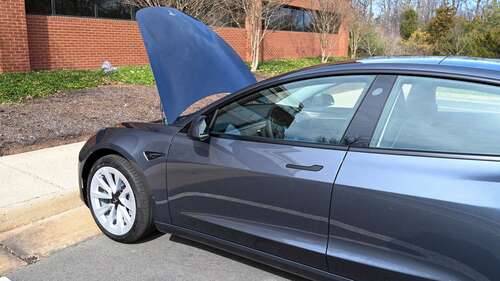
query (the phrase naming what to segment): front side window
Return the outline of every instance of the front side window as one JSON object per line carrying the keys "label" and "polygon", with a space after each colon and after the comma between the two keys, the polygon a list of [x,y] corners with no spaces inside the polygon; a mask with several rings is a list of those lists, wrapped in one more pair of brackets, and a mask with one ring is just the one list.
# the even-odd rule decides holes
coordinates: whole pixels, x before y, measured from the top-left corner
{"label": "front side window", "polygon": [[500,155],[500,87],[475,83],[457,81],[444,79],[417,77],[399,77],[391,93],[372,140],[371,147],[393,149],[474,154]]}
{"label": "front side window", "polygon": [[245,97],[224,107],[219,109],[212,126],[211,134],[215,134],[264,138],[276,140],[281,140],[327,144],[339,144],[354,114],[367,90],[373,81],[374,76],[362,75],[358,76],[344,76],[319,78],[290,83],[270,88]]}

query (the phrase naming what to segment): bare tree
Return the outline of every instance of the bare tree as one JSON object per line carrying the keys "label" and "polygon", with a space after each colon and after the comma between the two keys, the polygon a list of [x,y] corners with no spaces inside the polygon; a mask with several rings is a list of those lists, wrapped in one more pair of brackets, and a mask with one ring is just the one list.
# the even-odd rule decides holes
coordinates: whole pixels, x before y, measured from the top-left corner
{"label": "bare tree", "polygon": [[335,44],[332,34],[336,33],[340,30],[341,26],[351,15],[349,2],[344,0],[313,0],[312,2],[316,4],[317,9],[311,10],[312,18],[312,24],[314,29],[319,35],[321,54],[321,62],[326,63],[331,55],[331,51]]}
{"label": "bare tree", "polygon": [[222,9],[221,0],[121,0],[123,4],[134,6],[139,8],[150,7],[155,7],[162,6],[171,7],[183,12],[207,24],[212,25],[218,23],[224,15],[222,13]]}
{"label": "bare tree", "polygon": [[361,38],[359,42],[359,47],[369,56],[374,56],[378,53],[380,52],[381,47],[375,32],[376,31],[370,30],[368,30],[374,28],[372,27],[362,31],[369,33],[362,34]]}
{"label": "bare tree", "polygon": [[361,18],[356,15],[354,16],[349,26],[349,40],[350,58],[352,59],[356,59],[357,57],[357,53],[362,37],[362,27],[363,27]]}
{"label": "bare tree", "polygon": [[251,67],[251,71],[255,72],[259,66],[261,53],[261,45],[273,21],[279,20],[280,16],[280,8],[286,5],[291,0],[268,0],[263,3],[261,0],[222,0],[225,7],[224,13],[232,18],[236,24],[242,27],[241,18],[243,15],[246,19],[245,24],[249,26],[246,28],[249,32]]}
{"label": "bare tree", "polygon": [[363,34],[372,21],[372,10],[373,0],[352,0],[351,5],[351,16],[349,22],[347,26],[349,33],[349,40],[350,58],[353,59],[357,58],[358,49],[359,49]]}
{"label": "bare tree", "polygon": [[475,16],[478,16],[479,18],[481,6],[481,0],[476,0]]}

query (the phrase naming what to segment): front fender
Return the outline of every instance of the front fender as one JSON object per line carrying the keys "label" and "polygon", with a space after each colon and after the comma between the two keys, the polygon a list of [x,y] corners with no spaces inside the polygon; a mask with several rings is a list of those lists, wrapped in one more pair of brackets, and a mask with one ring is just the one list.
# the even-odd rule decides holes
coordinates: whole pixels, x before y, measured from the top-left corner
{"label": "front fender", "polygon": [[[155,222],[170,223],[170,215],[168,207],[166,173],[168,151],[172,140],[175,135],[181,128],[159,124],[144,123],[143,127],[140,123],[136,123],[134,127],[122,128],[109,128],[101,130],[87,141],[81,150],[79,156],[79,168],[80,196],[86,204],[86,189],[87,181],[92,165],[100,158],[106,155],[112,154],[116,154],[121,156],[133,163],[144,177],[148,191],[152,198],[153,202],[153,217]],[[155,152],[159,157],[152,159],[147,159],[144,152]]]}

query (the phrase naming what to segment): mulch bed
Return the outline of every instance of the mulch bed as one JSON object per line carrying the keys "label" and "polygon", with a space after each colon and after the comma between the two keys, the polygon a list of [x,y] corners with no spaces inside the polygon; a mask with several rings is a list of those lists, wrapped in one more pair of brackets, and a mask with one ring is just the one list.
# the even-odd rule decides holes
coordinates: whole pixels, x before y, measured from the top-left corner
{"label": "mulch bed", "polygon": [[[30,151],[85,140],[101,128],[115,126],[123,122],[149,122],[159,120],[163,117],[160,108],[160,103],[156,87],[124,85],[110,85],[91,89],[70,91],[45,98],[36,99],[19,104],[0,104],[0,156]],[[197,102],[185,112],[192,112],[220,98],[223,94],[210,97]],[[264,76],[258,76],[257,80],[263,80]]]}
{"label": "mulch bed", "polygon": [[124,121],[151,121],[161,119],[159,98],[154,87],[113,85],[100,87],[92,89],[80,90],[57,94],[48,98],[37,99],[20,104],[0,105],[0,155],[11,154],[83,140],[87,138],[103,127],[114,126]]}

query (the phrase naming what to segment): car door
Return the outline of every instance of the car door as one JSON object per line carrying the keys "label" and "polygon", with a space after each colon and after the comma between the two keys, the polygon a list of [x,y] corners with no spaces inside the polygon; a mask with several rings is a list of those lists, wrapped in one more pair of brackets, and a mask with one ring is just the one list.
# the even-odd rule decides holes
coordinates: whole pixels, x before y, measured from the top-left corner
{"label": "car door", "polygon": [[429,77],[399,76],[390,94],[379,121],[368,122],[375,130],[365,130],[365,138],[372,141],[353,145],[347,154],[334,185],[330,236],[327,254],[331,272],[355,280],[499,280],[500,270],[500,156],[500,86]]}
{"label": "car door", "polygon": [[203,141],[190,139],[185,133],[179,133],[174,139],[168,156],[167,177],[169,202],[173,224],[279,256],[317,268],[327,270],[325,255],[328,241],[330,201],[333,183],[347,150],[341,141],[345,131],[375,77],[370,75],[316,78],[276,85],[254,92],[244,94],[239,98],[221,106],[213,112],[205,112],[211,120],[210,139]]}

